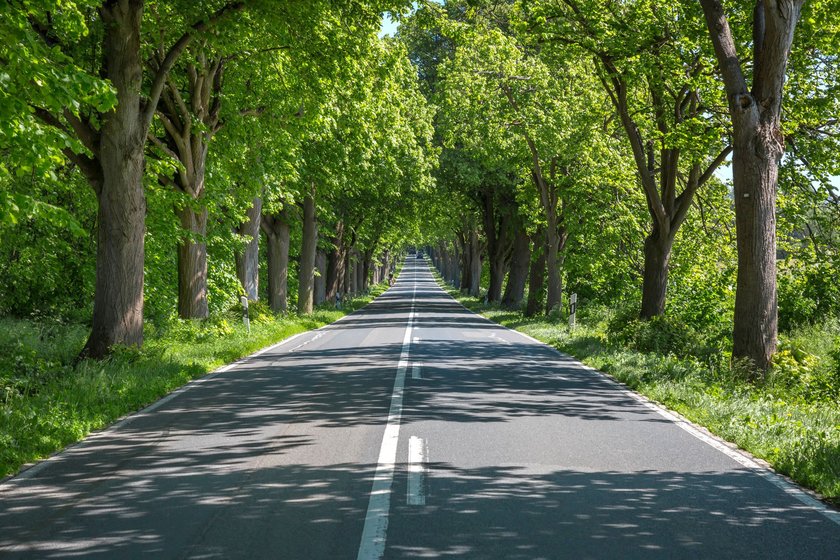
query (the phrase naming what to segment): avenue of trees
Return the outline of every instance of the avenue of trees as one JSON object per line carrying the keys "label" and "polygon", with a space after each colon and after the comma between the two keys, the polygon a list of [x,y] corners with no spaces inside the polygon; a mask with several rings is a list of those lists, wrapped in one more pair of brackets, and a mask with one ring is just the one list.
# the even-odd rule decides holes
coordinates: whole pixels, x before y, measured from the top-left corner
{"label": "avenue of trees", "polygon": [[[247,297],[280,312],[306,313],[384,279],[402,249],[425,245],[446,279],[471,295],[527,314],[564,315],[570,292],[577,292],[585,306],[611,308],[620,318],[664,323],[702,333],[754,372],[770,369],[780,330],[824,322],[840,315],[840,67],[840,0],[665,1],[659,0],[288,0],[23,0],[4,3],[0,20],[0,313],[20,317],[58,315],[91,325],[84,356],[103,358],[114,345],[143,345],[144,324],[169,318],[205,319]],[[401,23],[396,37],[377,37],[383,14],[389,12]]]}
{"label": "avenue of trees", "polygon": [[390,38],[377,38],[383,12],[404,10],[410,2],[321,0],[272,1],[30,0],[5,3],[0,14],[0,151],[0,252],[0,313],[21,316],[56,313],[91,322],[91,333],[82,356],[104,357],[114,345],[142,346],[145,322],[177,313],[181,319],[203,319],[247,296],[250,300],[267,299],[272,311],[310,313],[316,304],[366,290],[369,283],[383,281],[405,236],[415,230],[420,198],[430,187],[438,150],[432,145],[432,110],[420,92],[404,45]]}
{"label": "avenue of trees", "polygon": [[[435,232],[426,239],[446,279],[467,292],[480,295],[475,276],[483,265],[488,275],[486,300],[517,309],[522,304],[526,314],[566,312],[565,292],[576,291],[587,304],[611,307],[627,319],[651,320],[708,333],[748,371],[767,371],[776,352],[779,329],[828,320],[840,314],[840,258],[838,178],[840,159],[838,2],[789,0],[746,2],[641,0],[629,2],[605,0],[465,1],[425,2],[400,28],[428,99],[436,106],[436,140],[442,149],[438,179],[440,200]],[[455,199],[462,207],[456,220],[448,210]],[[730,168],[731,187],[720,177]]]}

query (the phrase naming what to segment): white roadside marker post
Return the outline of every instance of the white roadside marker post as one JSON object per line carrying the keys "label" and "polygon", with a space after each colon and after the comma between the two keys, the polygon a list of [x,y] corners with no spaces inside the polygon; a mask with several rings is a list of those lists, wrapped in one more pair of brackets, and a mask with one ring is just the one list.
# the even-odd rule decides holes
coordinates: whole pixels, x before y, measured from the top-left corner
{"label": "white roadside marker post", "polygon": [[248,300],[246,296],[241,296],[240,300],[243,310],[243,322],[246,328],[248,335],[250,335],[250,326],[248,306]]}
{"label": "white roadside marker post", "polygon": [[577,295],[576,293],[572,293],[570,299],[570,309],[569,324],[570,328],[575,327],[576,319]]}

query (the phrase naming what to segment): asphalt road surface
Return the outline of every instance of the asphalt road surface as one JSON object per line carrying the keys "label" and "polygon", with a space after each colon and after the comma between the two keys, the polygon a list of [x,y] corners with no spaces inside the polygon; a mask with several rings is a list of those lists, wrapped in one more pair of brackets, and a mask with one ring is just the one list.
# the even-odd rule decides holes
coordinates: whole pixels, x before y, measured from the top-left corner
{"label": "asphalt road surface", "polygon": [[266,558],[299,559],[443,558],[512,559],[840,558],[840,522],[836,512],[821,510],[807,496],[715,442],[706,442],[596,373],[538,343],[468,312],[437,287],[424,260],[408,259],[396,286],[363,310],[328,327],[302,335],[193,384],[160,403],[0,485],[0,558]]}

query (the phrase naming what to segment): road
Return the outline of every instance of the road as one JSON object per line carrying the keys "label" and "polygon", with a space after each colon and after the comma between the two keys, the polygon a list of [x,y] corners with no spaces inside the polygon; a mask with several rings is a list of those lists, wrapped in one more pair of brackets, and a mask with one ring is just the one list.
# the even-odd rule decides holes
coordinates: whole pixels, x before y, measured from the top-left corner
{"label": "road", "polygon": [[506,559],[663,558],[840,558],[840,524],[836,513],[820,510],[780,479],[710,445],[595,372],[541,344],[468,312],[437,287],[424,260],[408,259],[396,285],[368,307],[328,327],[301,335],[193,384],[173,396],[0,485],[0,558],[279,558],[288,559],[451,558]]}

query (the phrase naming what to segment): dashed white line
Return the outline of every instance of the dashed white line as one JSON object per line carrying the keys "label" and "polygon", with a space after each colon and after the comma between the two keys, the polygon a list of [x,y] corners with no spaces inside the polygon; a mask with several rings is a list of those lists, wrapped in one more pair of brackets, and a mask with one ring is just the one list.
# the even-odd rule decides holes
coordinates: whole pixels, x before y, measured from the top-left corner
{"label": "dashed white line", "polygon": [[421,365],[420,363],[416,363],[412,365],[412,379],[417,380],[421,379]]}
{"label": "dashed white line", "polygon": [[412,293],[412,301],[393,388],[388,418],[380,449],[377,466],[373,481],[360,544],[357,560],[378,560],[384,555],[389,517],[391,490],[394,474],[402,408],[403,392],[410,348],[416,291],[416,281]]}
{"label": "dashed white line", "polygon": [[425,441],[421,438],[412,435],[409,440],[408,467],[407,505],[426,505],[426,496],[424,483],[427,453],[425,447]]}

